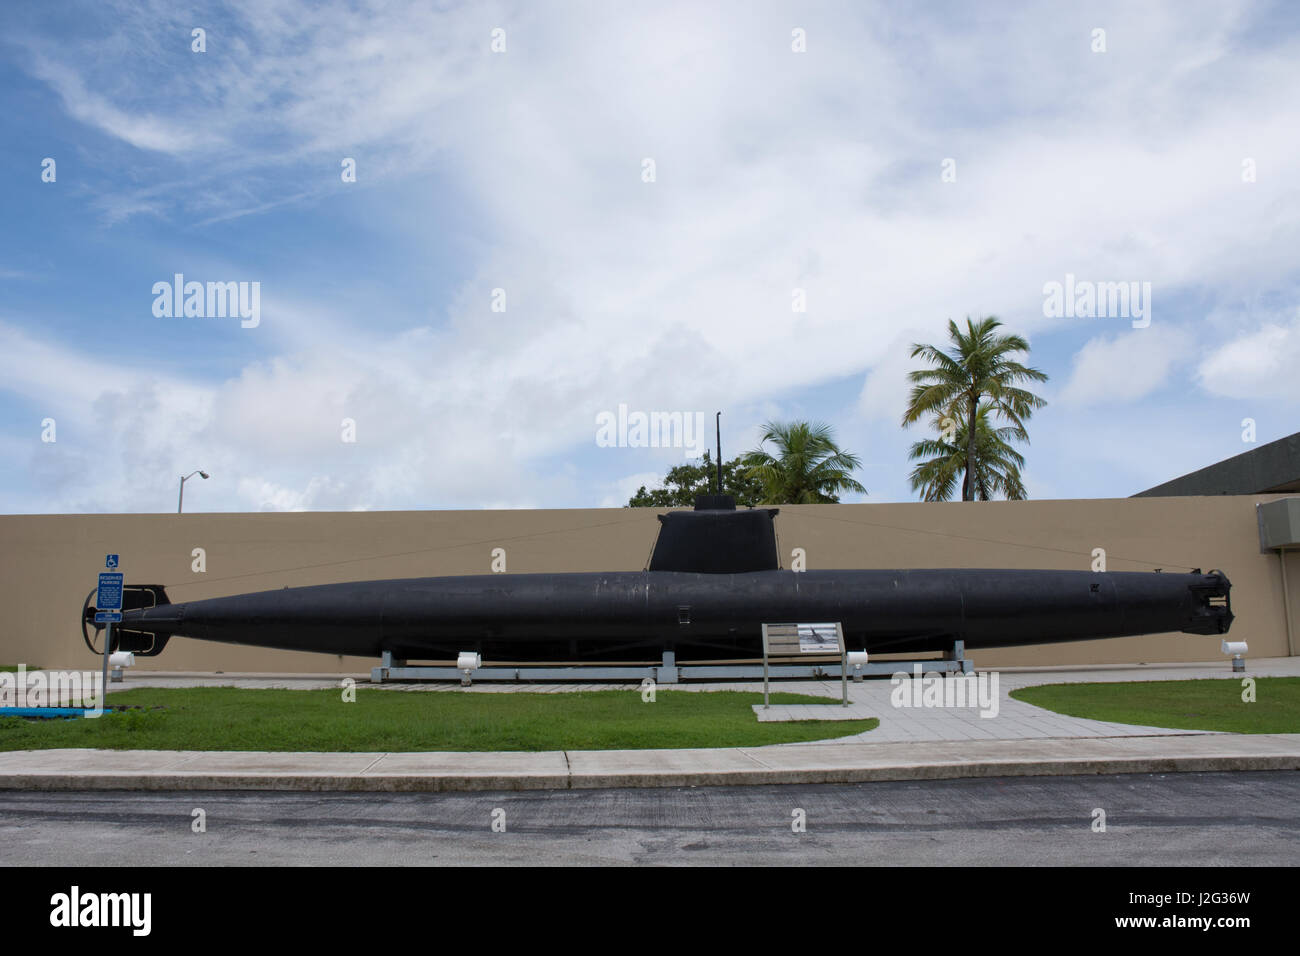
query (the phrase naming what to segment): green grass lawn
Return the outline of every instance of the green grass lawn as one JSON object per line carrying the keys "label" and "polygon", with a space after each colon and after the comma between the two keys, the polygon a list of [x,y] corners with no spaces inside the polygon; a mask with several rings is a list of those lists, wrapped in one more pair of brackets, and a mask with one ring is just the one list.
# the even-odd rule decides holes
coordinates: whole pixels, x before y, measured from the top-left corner
{"label": "green grass lawn", "polygon": [[[110,694],[110,707],[141,707],[92,719],[38,720],[0,717],[0,750],[68,748],[258,751],[522,751],[597,749],[692,748],[750,746],[834,738],[874,729],[879,720],[759,723],[751,708],[762,701],[762,693],[658,691],[655,703],[642,702],[639,686],[627,690],[553,694],[519,693],[357,691],[355,703],[344,703],[339,690],[247,690],[228,688],[142,689]],[[772,693],[772,704],[839,703],[823,697]]]}
{"label": "green grass lawn", "polygon": [[1176,681],[1052,684],[1013,690],[1009,696],[1066,715],[1122,723],[1178,729],[1214,730],[1241,733],[1300,733],[1300,677],[1256,678],[1254,702],[1242,702],[1243,686],[1240,679],[1211,679]]}

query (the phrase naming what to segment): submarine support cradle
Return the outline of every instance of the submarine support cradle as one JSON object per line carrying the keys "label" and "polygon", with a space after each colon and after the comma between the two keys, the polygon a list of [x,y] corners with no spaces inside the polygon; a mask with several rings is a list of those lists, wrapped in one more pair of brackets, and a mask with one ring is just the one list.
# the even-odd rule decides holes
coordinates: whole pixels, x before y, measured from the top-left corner
{"label": "submarine support cradle", "polygon": [[[747,663],[701,664],[677,664],[674,651],[663,651],[661,664],[614,666],[594,664],[554,665],[490,665],[476,668],[469,677],[462,670],[450,665],[412,665],[387,651],[382,654],[380,665],[372,668],[370,682],[376,684],[395,681],[455,681],[463,683],[475,680],[501,682],[609,682],[651,680],[660,685],[676,684],[688,680],[763,680],[764,665]],[[913,665],[920,664],[927,673],[972,674],[975,663],[964,655],[964,641],[957,640],[941,659],[884,660],[849,666],[848,676],[859,683],[864,675],[891,675],[900,671],[911,672]],[[777,679],[825,680],[844,677],[842,660],[799,664],[770,664],[770,677]]]}

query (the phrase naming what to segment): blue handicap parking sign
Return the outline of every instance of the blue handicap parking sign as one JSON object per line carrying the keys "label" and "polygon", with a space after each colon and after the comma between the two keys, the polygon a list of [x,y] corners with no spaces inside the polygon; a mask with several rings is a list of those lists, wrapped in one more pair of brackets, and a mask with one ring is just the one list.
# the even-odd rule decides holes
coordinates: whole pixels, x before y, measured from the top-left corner
{"label": "blue handicap parking sign", "polygon": [[119,554],[108,554],[106,556],[105,567],[110,570],[118,568],[119,563]]}
{"label": "blue handicap parking sign", "polygon": [[119,572],[102,572],[99,574],[96,605],[97,610],[122,610],[123,574]]}

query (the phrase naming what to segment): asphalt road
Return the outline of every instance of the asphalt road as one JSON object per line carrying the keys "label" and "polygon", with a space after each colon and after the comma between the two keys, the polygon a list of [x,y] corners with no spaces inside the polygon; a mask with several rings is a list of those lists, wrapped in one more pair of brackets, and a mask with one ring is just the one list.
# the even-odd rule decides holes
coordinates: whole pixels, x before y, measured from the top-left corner
{"label": "asphalt road", "polygon": [[[1300,775],[1297,771],[981,779],[839,785],[455,794],[370,794],[235,792],[164,793],[118,792],[62,793],[0,792],[0,865],[429,865],[526,864],[561,865],[642,864],[1077,865],[1294,865],[1300,861]],[[1094,831],[1095,808],[1105,811],[1106,832]],[[202,809],[207,832],[192,832],[196,809]],[[803,810],[807,830],[795,833],[796,810]]]}

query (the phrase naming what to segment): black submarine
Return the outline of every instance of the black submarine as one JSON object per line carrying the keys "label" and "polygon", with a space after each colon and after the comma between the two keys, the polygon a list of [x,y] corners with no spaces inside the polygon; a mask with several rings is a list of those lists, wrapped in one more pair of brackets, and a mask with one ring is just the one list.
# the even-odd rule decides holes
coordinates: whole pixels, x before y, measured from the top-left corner
{"label": "black submarine", "polygon": [[[674,652],[678,662],[761,657],[762,623],[841,622],[847,649],[880,652],[947,651],[959,640],[974,649],[1179,632],[1202,635],[1226,634],[1231,624],[1230,581],[1219,571],[1190,573],[956,569],[791,571],[780,567],[774,523],[778,508],[737,508],[732,497],[700,495],[693,509],[659,514],[660,530],[646,568],[638,572],[497,574],[370,581],[288,588],[172,604],[162,585],[127,585],[121,624],[113,628],[113,649],[157,656],[172,636],[280,649],[407,660],[454,660],[460,652],[478,652],[485,662],[657,661],[664,652]],[[93,591],[82,607],[83,636],[94,651],[87,627],[94,625]]]}

